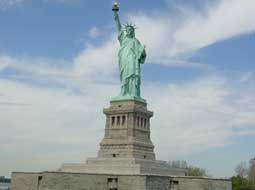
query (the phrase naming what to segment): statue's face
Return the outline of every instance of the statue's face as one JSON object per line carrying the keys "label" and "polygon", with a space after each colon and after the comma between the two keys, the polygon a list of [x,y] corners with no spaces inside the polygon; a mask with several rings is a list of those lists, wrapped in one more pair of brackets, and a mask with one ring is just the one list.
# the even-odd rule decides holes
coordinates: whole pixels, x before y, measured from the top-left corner
{"label": "statue's face", "polygon": [[133,38],[135,36],[135,32],[133,27],[126,27],[126,32],[128,37]]}

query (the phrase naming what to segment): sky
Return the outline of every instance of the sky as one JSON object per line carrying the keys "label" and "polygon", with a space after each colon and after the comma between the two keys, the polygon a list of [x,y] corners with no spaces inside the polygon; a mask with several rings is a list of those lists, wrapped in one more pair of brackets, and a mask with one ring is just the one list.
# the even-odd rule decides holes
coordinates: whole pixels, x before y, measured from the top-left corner
{"label": "sky", "polygon": [[[255,0],[160,0],[156,1],[140,0],[119,0],[120,8],[120,18],[122,23],[131,22],[137,26],[136,37],[146,46],[147,56],[146,62],[142,67],[142,97],[147,100],[149,109],[155,113],[151,121],[152,140],[155,146],[156,155],[158,160],[186,160],[188,164],[205,168],[212,177],[229,177],[235,174],[234,168],[242,161],[248,161],[254,157],[255,127]],[[95,157],[99,148],[99,143],[103,137],[105,118],[101,110],[109,105],[110,99],[119,94],[120,88],[117,54],[119,46],[117,39],[117,32],[111,9],[113,0],[0,0],[0,161],[0,175],[10,176],[12,171],[50,171],[58,169],[62,163],[83,163],[87,157]]]}

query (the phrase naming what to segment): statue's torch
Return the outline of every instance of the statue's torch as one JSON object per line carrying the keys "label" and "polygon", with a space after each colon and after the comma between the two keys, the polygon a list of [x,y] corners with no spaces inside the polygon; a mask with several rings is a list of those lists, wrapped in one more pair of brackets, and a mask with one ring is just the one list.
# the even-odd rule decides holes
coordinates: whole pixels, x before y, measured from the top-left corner
{"label": "statue's torch", "polygon": [[114,2],[112,9],[112,11],[117,12],[119,11],[119,7],[117,2]]}

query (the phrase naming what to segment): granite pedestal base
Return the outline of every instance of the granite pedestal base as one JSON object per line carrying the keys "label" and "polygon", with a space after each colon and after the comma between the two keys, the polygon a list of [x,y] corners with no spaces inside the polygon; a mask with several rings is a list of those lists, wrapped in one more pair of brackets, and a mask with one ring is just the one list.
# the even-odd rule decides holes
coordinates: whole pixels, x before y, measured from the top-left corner
{"label": "granite pedestal base", "polygon": [[198,177],[185,177],[165,176],[143,175],[123,175],[101,174],[88,174],[80,173],[58,172],[25,173],[17,172],[12,173],[12,180],[11,189],[14,190],[231,190],[232,188],[231,181],[224,179],[214,179]]}
{"label": "granite pedestal base", "polygon": [[110,158],[92,158],[88,159],[86,164],[63,164],[61,168],[60,167],[60,171],[65,172],[71,172],[88,173],[107,174],[112,173],[110,174],[123,175],[121,174],[135,175],[144,174],[149,175],[180,176],[185,176],[186,174],[186,170],[184,169],[171,168],[166,162],[162,161],[149,160],[141,159],[134,159],[118,158],[114,159]]}

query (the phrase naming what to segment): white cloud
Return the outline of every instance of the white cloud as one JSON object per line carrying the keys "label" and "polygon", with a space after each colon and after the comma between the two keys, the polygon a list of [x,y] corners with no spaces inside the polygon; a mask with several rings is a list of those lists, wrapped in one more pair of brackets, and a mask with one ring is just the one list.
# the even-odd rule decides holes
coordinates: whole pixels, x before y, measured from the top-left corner
{"label": "white cloud", "polygon": [[103,46],[96,47],[92,45],[88,45],[85,49],[86,50],[81,51],[77,57],[73,60],[74,68],[73,67],[73,72],[77,75],[83,76],[87,78],[92,79],[96,77],[103,80],[111,78],[116,72],[117,68],[117,51],[118,47],[117,45],[117,41],[111,38],[108,42],[102,45]]}
{"label": "white cloud", "polygon": [[4,57],[0,57],[0,71],[5,69],[5,68],[9,66],[9,61],[5,59],[7,58]]}
{"label": "white cloud", "polygon": [[[160,13],[156,16],[150,13],[149,14],[143,13],[128,15],[128,19],[135,23],[138,27],[137,31],[139,38],[146,44],[149,55],[149,62],[172,65],[179,65],[175,63],[176,59],[183,59],[199,49],[213,44],[220,41],[251,32],[255,30],[255,1],[251,0],[246,0],[242,1],[238,0],[228,0],[230,1],[221,0],[216,4],[208,6],[204,6],[205,8],[199,11],[197,9],[193,10],[179,5],[177,10],[178,14],[172,14],[172,12],[168,13]],[[186,66],[189,65],[185,63]]]}
{"label": "white cloud", "polygon": [[[16,58],[9,56],[2,55],[1,57],[0,55],[0,65],[4,65],[7,66],[12,69],[16,69],[18,71],[23,72],[27,72],[36,74],[41,75],[39,74],[44,74],[55,71],[56,70],[59,70],[59,68],[64,68],[60,66],[65,64],[59,60],[57,60],[57,63],[53,60],[41,58],[34,58],[22,57]],[[56,67],[60,67],[58,68],[56,69]],[[36,63],[36,64],[33,63],[37,62]]]}
{"label": "white cloud", "polygon": [[175,34],[175,40],[177,43],[177,52],[180,51],[181,52],[185,50],[195,50],[212,44],[218,41],[224,40],[239,35],[251,32],[255,30],[255,1],[251,0],[233,0],[225,1],[227,0],[222,0],[218,5],[213,7],[209,7],[204,14],[197,14],[191,13],[185,20],[180,28],[178,28]]}
{"label": "white cloud", "polygon": [[1,56],[0,57],[0,71],[2,70],[4,73],[3,69],[7,68],[14,71],[7,75],[9,79],[17,80],[22,79],[31,79],[27,81],[31,81],[33,82],[38,81],[42,81],[46,82],[47,81],[50,83],[49,81],[54,82],[55,85],[57,83],[64,84],[66,79],[67,80],[68,80],[72,78],[75,78],[70,71],[72,68],[71,61],[70,63],[66,61],[42,58],[32,58],[24,57],[14,58],[9,56],[5,56],[3,55]]}
{"label": "white cloud", "polygon": [[92,38],[96,38],[100,36],[101,36],[101,31],[96,27],[92,27],[89,32],[89,36]]}
{"label": "white cloud", "polygon": [[0,10],[4,10],[9,8],[15,6],[24,2],[24,0],[0,0]]}
{"label": "white cloud", "polygon": [[[95,155],[98,143],[103,135],[104,117],[102,114],[102,106],[105,105],[110,96],[108,92],[112,92],[111,86],[106,86],[98,84],[90,85],[85,83],[81,89],[82,94],[73,93],[71,89],[66,88],[62,89],[46,88],[35,87],[34,85],[27,85],[16,82],[11,82],[7,80],[0,80],[0,91],[2,96],[0,98],[0,108],[1,122],[0,129],[5,132],[0,134],[0,159],[5,161],[1,162],[1,174],[5,175],[11,171],[15,171],[25,169],[24,171],[41,169],[44,170],[57,168],[63,161],[61,156],[65,155],[65,161],[69,161],[82,162],[87,156]],[[67,153],[69,150],[68,146],[72,149],[71,153]],[[22,164],[17,160],[23,160]],[[54,166],[54,168],[47,168],[50,166]],[[43,163],[39,161],[43,158]],[[6,165],[7,161],[11,165]],[[105,89],[105,92],[100,89]],[[5,162],[5,166],[2,165]]]}
{"label": "white cloud", "polygon": [[[14,7],[23,3],[26,1],[27,3],[27,0],[0,0],[0,10],[4,10],[8,9],[12,7]],[[80,2],[80,0],[41,0],[42,2],[47,3],[52,3],[52,2],[56,3],[65,4],[72,5],[76,3]]]}
{"label": "white cloud", "polygon": [[[9,154],[8,166],[1,166],[2,175],[14,170],[36,170],[55,169],[63,162],[83,162],[86,157],[95,156],[98,149],[98,144],[103,136],[105,117],[102,112],[102,108],[108,106],[110,97],[117,94],[119,87],[111,84],[92,81],[88,83],[78,83],[80,93],[76,93],[69,88],[43,88],[5,80],[0,80],[0,102],[7,102],[12,104],[0,104],[1,127],[5,132],[0,134],[0,142],[1,160],[6,160]],[[149,83],[145,84],[143,89],[144,97],[148,97],[149,109],[155,112],[151,125],[153,142],[155,142],[158,158],[167,160],[182,155],[186,155],[216,147],[222,147],[232,143],[232,137],[254,135],[255,129],[248,126],[255,126],[254,88],[248,91],[249,87],[242,83],[242,91],[247,93],[240,94],[239,80],[232,81],[222,76],[202,77],[195,81],[188,81],[181,84],[175,83],[162,85]],[[16,159],[21,159],[23,164],[18,163]],[[22,159],[18,156],[22,152]]]}
{"label": "white cloud", "polygon": [[72,5],[78,2],[80,2],[80,0],[42,0],[43,2],[48,3],[53,3],[51,2],[55,3],[66,4]]}
{"label": "white cloud", "polygon": [[[252,94],[255,92],[254,86],[250,92],[246,91],[252,87],[243,83],[241,88],[237,79],[233,81],[227,78],[220,76],[213,76],[209,77],[201,78],[199,80],[182,84],[173,84],[166,86],[160,87],[152,85],[146,92],[150,95],[149,101],[156,114],[152,124],[153,134],[153,138],[157,145],[158,155],[166,159],[174,159],[175,156],[185,155],[199,151],[207,150],[211,148],[220,147],[233,143],[233,137],[249,135],[254,135],[255,128],[250,126],[255,126],[255,105],[255,99]],[[241,90],[243,93],[239,94]]]}
{"label": "white cloud", "polygon": [[249,72],[241,78],[240,81],[241,82],[253,81],[254,83],[255,79],[255,72]]}

